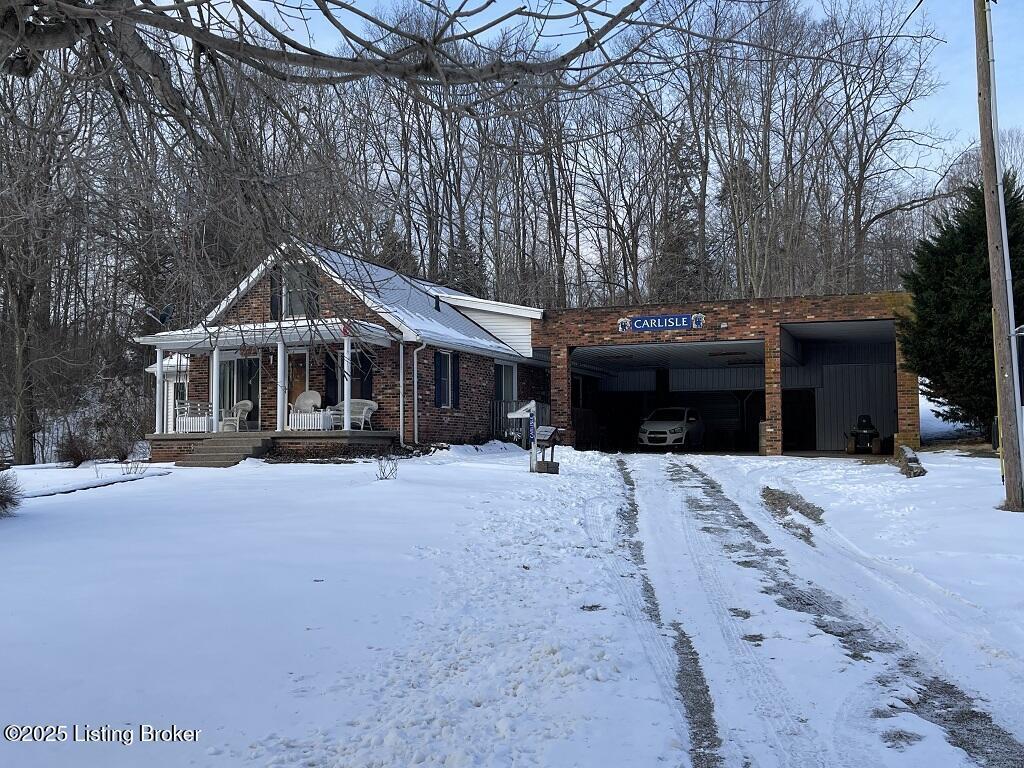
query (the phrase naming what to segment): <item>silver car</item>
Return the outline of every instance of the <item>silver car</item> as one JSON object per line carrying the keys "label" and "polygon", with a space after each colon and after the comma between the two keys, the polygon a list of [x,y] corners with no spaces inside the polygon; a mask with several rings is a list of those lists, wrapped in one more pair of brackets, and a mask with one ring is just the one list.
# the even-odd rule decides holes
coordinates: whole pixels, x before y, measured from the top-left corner
{"label": "silver car", "polygon": [[690,449],[702,448],[704,438],[705,425],[697,409],[680,407],[656,408],[639,427],[638,447],[676,447]]}

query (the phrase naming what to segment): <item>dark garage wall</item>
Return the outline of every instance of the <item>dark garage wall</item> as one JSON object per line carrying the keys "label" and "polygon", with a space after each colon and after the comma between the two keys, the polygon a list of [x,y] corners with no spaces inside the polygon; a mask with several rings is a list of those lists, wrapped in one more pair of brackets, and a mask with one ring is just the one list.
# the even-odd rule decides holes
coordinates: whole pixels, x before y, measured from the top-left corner
{"label": "dark garage wall", "polygon": [[883,438],[892,436],[896,430],[896,364],[894,343],[849,344],[826,342],[803,342],[802,347],[802,365],[782,367],[782,389],[811,388],[815,389],[815,406],[817,450],[838,451],[845,449],[844,434],[855,422],[858,415],[866,413],[871,415]]}
{"label": "dark garage wall", "polygon": [[687,368],[671,369],[669,377],[669,387],[672,392],[764,389],[764,368],[762,364],[755,367],[738,366],[725,368]]}

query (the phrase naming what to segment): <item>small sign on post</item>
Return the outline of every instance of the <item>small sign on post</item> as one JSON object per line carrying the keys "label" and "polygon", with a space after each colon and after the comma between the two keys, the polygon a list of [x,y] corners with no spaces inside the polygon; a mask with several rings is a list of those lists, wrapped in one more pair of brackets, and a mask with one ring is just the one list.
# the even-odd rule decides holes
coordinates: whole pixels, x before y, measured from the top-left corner
{"label": "small sign on post", "polygon": [[530,440],[530,472],[536,472],[536,449],[537,447],[535,434],[536,402],[532,399],[528,404],[517,410],[508,414],[508,419],[529,419],[528,426]]}

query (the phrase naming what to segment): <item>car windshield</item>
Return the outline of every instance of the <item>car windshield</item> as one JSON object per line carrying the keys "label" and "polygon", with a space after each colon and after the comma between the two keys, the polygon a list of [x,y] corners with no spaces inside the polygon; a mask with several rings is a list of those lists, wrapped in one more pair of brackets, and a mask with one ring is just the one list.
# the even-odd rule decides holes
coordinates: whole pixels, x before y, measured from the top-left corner
{"label": "car windshield", "polygon": [[662,408],[656,410],[648,417],[647,421],[683,421],[686,417],[686,409],[682,408]]}

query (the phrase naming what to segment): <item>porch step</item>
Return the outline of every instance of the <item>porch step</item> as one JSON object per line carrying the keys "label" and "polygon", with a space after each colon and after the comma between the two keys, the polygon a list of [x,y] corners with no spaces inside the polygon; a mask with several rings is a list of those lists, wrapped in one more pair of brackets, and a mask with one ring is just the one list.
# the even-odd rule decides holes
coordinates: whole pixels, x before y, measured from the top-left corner
{"label": "porch step", "polygon": [[233,436],[231,437],[216,437],[206,440],[195,449],[193,453],[175,463],[176,466],[187,467],[228,467],[239,463],[247,458],[262,456],[271,445],[271,439],[254,436]]}

